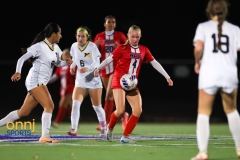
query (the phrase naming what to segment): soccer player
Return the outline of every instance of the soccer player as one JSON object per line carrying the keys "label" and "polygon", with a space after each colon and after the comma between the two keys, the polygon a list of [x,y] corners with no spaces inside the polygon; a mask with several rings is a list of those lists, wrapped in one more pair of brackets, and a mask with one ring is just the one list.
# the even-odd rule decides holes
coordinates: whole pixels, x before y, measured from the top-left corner
{"label": "soccer player", "polygon": [[136,75],[138,77],[141,66],[144,60],[146,63],[150,62],[153,67],[166,78],[167,82],[168,82],[169,86],[173,86],[173,82],[170,77],[163,68],[154,58],[148,48],[142,45],[139,45],[139,41],[141,36],[141,30],[138,26],[134,25],[129,28],[128,33],[128,41],[124,44],[117,47],[110,56],[105,59],[98,67],[94,72],[94,76],[98,76],[98,72],[107,65],[114,60],[118,60],[115,69],[111,86],[113,90],[113,94],[116,106],[116,110],[111,114],[110,121],[107,127],[107,132],[106,137],[108,141],[112,141],[113,137],[113,130],[118,120],[125,110],[125,97],[126,97],[132,109],[132,114],[128,121],[125,129],[123,135],[120,140],[121,143],[135,143],[129,137],[132,132],[136,126],[142,112],[142,101],[140,93],[138,87],[131,91],[127,91],[123,90],[120,84],[120,79],[123,75],[128,73]]}
{"label": "soccer player", "polygon": [[15,75],[14,73],[10,79],[14,82],[21,80],[21,70],[24,62],[30,58],[32,58],[32,66],[27,76],[25,83],[28,92],[23,104],[20,109],[11,112],[4,118],[0,120],[0,126],[2,126],[9,122],[12,122],[22,117],[26,116],[36,107],[39,102],[44,109],[42,116],[42,134],[39,141],[43,143],[57,143],[57,140],[52,140],[49,135],[51,124],[51,119],[54,106],[51,96],[46,85],[51,77],[54,66],[64,66],[68,64],[71,65],[72,61],[70,57],[66,59],[66,61],[61,60],[62,51],[56,43],[58,43],[62,37],[61,33],[61,29],[58,24],[50,23],[45,28],[45,29],[38,34],[25,54],[19,58],[17,63]]}
{"label": "soccer player", "polygon": [[[95,43],[98,47],[100,51],[101,55],[101,61],[105,60],[113,51],[119,44],[124,44],[127,40],[125,35],[121,32],[119,31],[115,31],[116,25],[116,19],[113,15],[109,15],[105,17],[104,22],[105,31],[99,33],[95,36],[94,41]],[[114,70],[117,62],[113,61],[100,71],[101,79],[103,83],[104,87],[106,91],[104,107],[104,109],[106,116],[106,122],[109,123],[111,114],[114,110],[115,106],[113,95],[111,87],[112,79]],[[124,112],[122,116],[122,126],[123,130],[125,129],[128,118],[129,117],[127,112]],[[99,126],[95,129],[100,130],[100,126]]]}
{"label": "soccer player", "polygon": [[[71,115],[72,101],[72,94],[74,86],[75,80],[75,75],[71,75],[70,72],[70,67],[68,64],[67,66],[59,67],[57,68],[52,76],[49,81],[48,84],[50,84],[60,79],[60,98],[58,110],[56,118],[52,124],[52,126],[57,128],[64,118],[67,112],[70,119]],[[64,59],[68,57],[70,57],[70,53],[69,49],[64,49],[62,54],[62,58]]]}
{"label": "soccer player", "polygon": [[192,160],[207,160],[208,158],[207,150],[210,133],[209,118],[212,112],[213,103],[217,92],[219,91],[222,99],[223,108],[228,120],[228,124],[237,150],[237,155],[240,159],[240,119],[236,104],[237,100],[238,83],[237,62],[237,50],[240,50],[240,31],[239,27],[226,21],[226,17],[228,13],[228,3],[224,0],[209,0],[206,10],[209,20],[205,22],[198,24],[194,38],[194,42],[195,50],[194,48],[195,64],[194,69],[197,74],[199,74],[198,81],[199,96],[198,97],[198,107],[197,126],[196,133],[199,152]]}
{"label": "soccer player", "polygon": [[[106,119],[104,110],[101,105],[102,91],[102,83],[100,77],[95,77],[90,81],[85,81],[85,76],[94,70],[100,63],[100,59],[101,55],[95,43],[91,42],[91,33],[88,28],[83,26],[84,27],[79,27],[76,31],[76,38],[77,42],[73,43],[70,50],[70,53],[73,59],[73,63],[71,66],[70,71],[72,75],[76,74],[75,85],[72,98],[73,100],[71,118],[71,129],[68,133],[68,135],[77,136],[77,132],[78,124],[80,116],[80,107],[83,101],[86,94],[88,93],[90,97],[93,107],[97,115],[101,128],[100,132],[100,136],[106,135]],[[77,70],[76,68],[77,65]]]}

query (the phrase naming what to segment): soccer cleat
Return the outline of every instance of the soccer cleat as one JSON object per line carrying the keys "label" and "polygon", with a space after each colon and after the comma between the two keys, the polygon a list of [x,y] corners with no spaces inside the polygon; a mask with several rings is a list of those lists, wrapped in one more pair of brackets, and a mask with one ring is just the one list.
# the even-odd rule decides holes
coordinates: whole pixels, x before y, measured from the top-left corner
{"label": "soccer cleat", "polygon": [[137,143],[131,139],[127,136],[122,136],[120,140],[120,142],[126,144],[124,143],[128,143],[132,144]]}
{"label": "soccer cleat", "polygon": [[128,120],[129,116],[130,115],[126,112],[124,112],[122,118],[122,129],[125,130]]}
{"label": "soccer cleat", "polygon": [[69,135],[72,136],[77,136],[78,134],[78,132],[73,129],[72,129],[66,133]]}
{"label": "soccer cleat", "polygon": [[208,156],[206,152],[207,151],[202,151],[204,152],[200,152],[194,157],[190,159],[192,160],[208,160]]}
{"label": "soccer cleat", "polygon": [[240,160],[240,147],[238,147],[237,150],[237,155]]}
{"label": "soccer cleat", "polygon": [[102,137],[106,137],[107,132],[106,129],[101,129],[100,131],[100,135],[98,136]]}
{"label": "soccer cleat", "polygon": [[48,137],[41,137],[39,140],[39,142],[44,143],[58,143],[58,140],[54,140]]}
{"label": "soccer cleat", "polygon": [[101,130],[101,126],[100,125],[96,127],[96,130],[100,131]]}
{"label": "soccer cleat", "polygon": [[113,132],[112,134],[113,130],[111,130],[108,128],[107,127],[106,139],[110,142],[112,142],[113,138]]}
{"label": "soccer cleat", "polygon": [[52,122],[51,125],[53,128],[58,128],[59,124],[55,122]]}

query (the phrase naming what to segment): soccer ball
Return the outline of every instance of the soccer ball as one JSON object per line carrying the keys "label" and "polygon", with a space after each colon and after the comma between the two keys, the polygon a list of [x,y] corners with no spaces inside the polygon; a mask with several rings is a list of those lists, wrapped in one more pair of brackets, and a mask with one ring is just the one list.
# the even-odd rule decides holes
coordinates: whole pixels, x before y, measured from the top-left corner
{"label": "soccer ball", "polygon": [[131,74],[127,73],[129,74],[125,74],[121,77],[120,82],[121,85],[124,90],[129,91],[130,91],[136,88],[138,81],[136,77],[136,75]]}

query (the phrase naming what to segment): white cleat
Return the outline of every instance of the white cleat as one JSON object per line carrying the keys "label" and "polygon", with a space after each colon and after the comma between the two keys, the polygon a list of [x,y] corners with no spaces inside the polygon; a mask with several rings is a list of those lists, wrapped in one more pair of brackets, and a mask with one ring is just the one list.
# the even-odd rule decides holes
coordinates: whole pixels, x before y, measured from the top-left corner
{"label": "white cleat", "polygon": [[238,147],[237,150],[237,155],[240,160],[240,147]]}
{"label": "white cleat", "polygon": [[107,127],[106,139],[110,142],[112,142],[113,138],[113,130],[111,130],[108,128]]}
{"label": "white cleat", "polygon": [[208,157],[207,152],[200,152],[194,157],[190,159],[192,160],[208,160]]}
{"label": "white cleat", "polygon": [[100,131],[100,135],[98,136],[102,137],[106,137],[107,133],[107,130],[105,129],[101,129]]}
{"label": "white cleat", "polygon": [[122,136],[120,140],[120,142],[125,144],[126,143],[135,144],[136,142],[131,139],[127,136]]}

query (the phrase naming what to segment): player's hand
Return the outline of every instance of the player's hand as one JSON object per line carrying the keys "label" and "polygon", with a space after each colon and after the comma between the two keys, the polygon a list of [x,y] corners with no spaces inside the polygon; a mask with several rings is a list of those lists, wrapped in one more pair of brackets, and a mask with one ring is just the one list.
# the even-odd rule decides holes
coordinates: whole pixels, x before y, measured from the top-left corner
{"label": "player's hand", "polygon": [[70,65],[73,63],[72,59],[71,58],[67,58],[66,61],[67,64]]}
{"label": "player's hand", "polygon": [[96,46],[99,47],[100,43],[100,38],[97,38],[99,39],[95,41]]}
{"label": "player's hand", "polygon": [[200,62],[196,62],[194,66],[194,70],[196,74],[199,74],[200,68],[201,63]]}
{"label": "player's hand", "polygon": [[74,68],[70,68],[70,73],[71,75],[75,75],[76,73],[76,67],[72,67]]}
{"label": "player's hand", "polygon": [[16,73],[12,75],[11,80],[14,82],[19,81],[21,78],[21,74],[20,73]]}
{"label": "player's hand", "polygon": [[167,80],[169,86],[173,86],[173,82],[169,77]]}
{"label": "player's hand", "polygon": [[99,73],[99,70],[97,68],[94,72],[94,76],[97,77],[98,77]]}
{"label": "player's hand", "polygon": [[113,47],[114,49],[120,44],[118,42],[115,42]]}
{"label": "player's hand", "polygon": [[88,71],[88,68],[84,67],[80,69],[80,73],[84,73]]}

